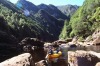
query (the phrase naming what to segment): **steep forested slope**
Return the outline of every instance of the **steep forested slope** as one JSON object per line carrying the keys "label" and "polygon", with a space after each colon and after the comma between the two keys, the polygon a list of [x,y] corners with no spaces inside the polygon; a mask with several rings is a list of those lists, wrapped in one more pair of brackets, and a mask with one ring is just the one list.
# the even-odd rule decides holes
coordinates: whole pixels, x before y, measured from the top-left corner
{"label": "steep forested slope", "polygon": [[71,18],[70,22],[69,20],[69,25],[65,28],[69,27],[68,28],[72,30],[68,31],[69,30],[65,30],[69,32],[68,33],[67,35],[71,37],[76,36],[78,36],[84,38],[92,34],[95,30],[100,28],[100,0],[85,0],[85,2],[83,4]]}

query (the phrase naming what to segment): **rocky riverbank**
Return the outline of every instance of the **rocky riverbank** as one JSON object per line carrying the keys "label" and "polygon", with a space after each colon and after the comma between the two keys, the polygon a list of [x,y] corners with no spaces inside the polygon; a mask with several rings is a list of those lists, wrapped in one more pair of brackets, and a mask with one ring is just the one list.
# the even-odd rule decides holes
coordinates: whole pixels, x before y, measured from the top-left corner
{"label": "rocky riverbank", "polygon": [[71,66],[95,66],[99,61],[100,63],[100,53],[97,53],[93,51],[87,51],[80,50],[73,52],[74,51],[69,51],[68,54],[68,61],[70,65]]}

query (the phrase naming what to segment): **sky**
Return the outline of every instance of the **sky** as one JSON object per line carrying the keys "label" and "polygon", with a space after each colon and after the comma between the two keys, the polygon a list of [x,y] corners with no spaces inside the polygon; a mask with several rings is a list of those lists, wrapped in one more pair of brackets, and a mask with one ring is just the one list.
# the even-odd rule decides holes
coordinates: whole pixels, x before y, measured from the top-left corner
{"label": "sky", "polygon": [[[68,4],[81,6],[85,0],[26,0],[32,2],[33,4],[38,5],[42,3],[47,4],[47,5],[52,4],[56,6],[63,5],[68,5]],[[15,3],[19,0],[9,0],[13,3]]]}

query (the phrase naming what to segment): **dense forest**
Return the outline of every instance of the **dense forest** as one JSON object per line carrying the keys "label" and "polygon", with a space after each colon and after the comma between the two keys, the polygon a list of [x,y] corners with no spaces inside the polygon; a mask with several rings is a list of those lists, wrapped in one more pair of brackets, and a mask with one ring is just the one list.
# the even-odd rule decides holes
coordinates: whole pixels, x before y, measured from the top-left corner
{"label": "dense forest", "polygon": [[85,1],[81,7],[79,7],[79,8],[74,14],[71,18],[70,21],[65,21],[65,22],[62,32],[59,37],[65,39],[69,37],[79,36],[80,40],[81,40],[87,37],[87,36],[91,36],[93,32],[97,29],[100,29],[100,0],[85,0]]}

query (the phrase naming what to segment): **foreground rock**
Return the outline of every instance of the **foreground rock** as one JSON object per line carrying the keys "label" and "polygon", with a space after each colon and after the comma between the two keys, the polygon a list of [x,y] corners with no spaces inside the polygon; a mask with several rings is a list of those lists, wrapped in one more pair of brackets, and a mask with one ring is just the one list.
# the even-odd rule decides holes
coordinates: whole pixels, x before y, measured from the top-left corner
{"label": "foreground rock", "polygon": [[99,62],[94,66],[100,66],[100,62]]}
{"label": "foreground rock", "polygon": [[0,66],[34,66],[34,61],[33,63],[31,54],[27,53],[25,53],[20,55],[19,55],[5,61],[0,63]]}
{"label": "foreground rock", "polygon": [[43,42],[36,38],[32,38],[28,37],[24,39],[19,43],[22,47],[25,52],[28,52],[32,55],[34,62],[39,62],[40,60],[44,60],[47,52],[44,50],[44,42]]}
{"label": "foreground rock", "polygon": [[95,66],[97,62],[100,62],[100,53],[98,53],[91,51],[79,51],[73,52],[69,51],[68,54],[68,63],[69,61],[70,65],[75,66]]}
{"label": "foreground rock", "polygon": [[59,59],[58,62],[53,62],[49,64],[44,60],[38,61],[40,62],[35,63],[35,66],[50,66],[48,65],[53,66],[68,66],[66,62],[64,61],[66,60]]}

